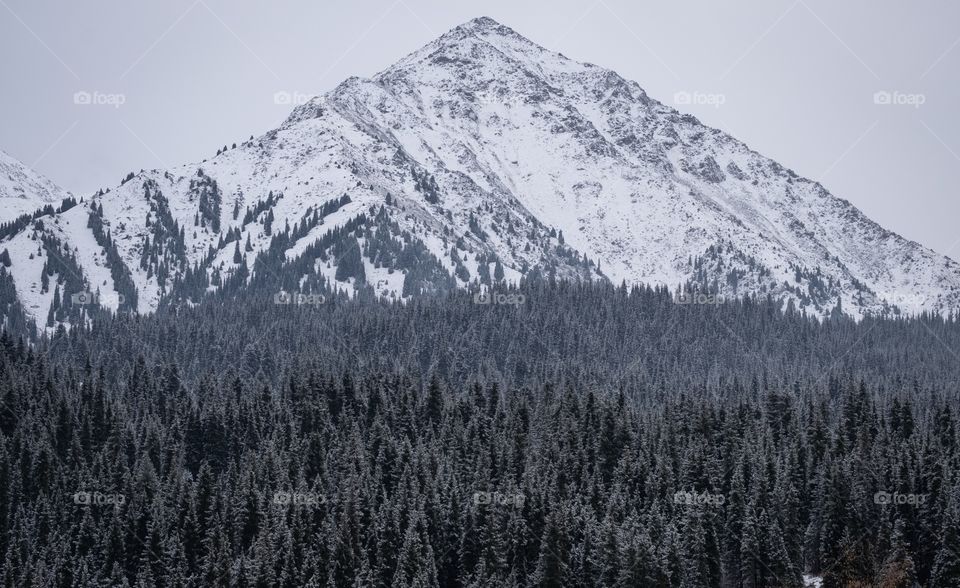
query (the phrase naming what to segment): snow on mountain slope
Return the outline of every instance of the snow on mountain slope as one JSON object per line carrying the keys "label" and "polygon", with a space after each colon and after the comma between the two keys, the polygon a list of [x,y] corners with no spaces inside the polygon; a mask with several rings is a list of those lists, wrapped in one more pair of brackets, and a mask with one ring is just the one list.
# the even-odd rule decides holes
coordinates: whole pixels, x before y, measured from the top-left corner
{"label": "snow on mountain slope", "polygon": [[70,194],[45,177],[32,170],[21,162],[0,150],[0,224],[10,221],[24,214],[32,213],[48,204],[57,205],[66,198],[70,197]]}
{"label": "snow on mountain slope", "polygon": [[[833,197],[820,185],[800,177],[730,137],[649,98],[639,86],[608,70],[572,61],[536,45],[490,19],[477,19],[452,31],[370,80],[332,93],[342,107],[406,137],[402,141],[432,155],[434,165],[452,167],[482,183],[492,176],[502,181],[495,188],[515,198],[544,223],[564,230],[568,244],[600,262],[605,273],[614,281],[678,284],[691,278],[689,258],[703,255],[712,245],[728,242],[770,274],[756,281],[774,293],[787,294],[794,290],[813,305],[835,303],[838,296],[854,311],[880,308],[883,297],[909,311],[957,309],[960,298],[960,265],[876,225],[847,202]],[[816,298],[802,274],[818,271],[838,283]],[[718,274],[721,289],[735,295],[726,275]]]}
{"label": "snow on mountain slope", "polygon": [[[205,291],[269,285],[286,290],[331,287],[353,292],[362,287],[390,297],[404,297],[472,283],[514,280],[534,272],[563,278],[706,287],[726,295],[767,294],[791,301],[811,314],[825,315],[838,305],[855,316],[896,307],[908,312],[960,310],[960,264],[881,228],[848,203],[730,137],[650,98],[638,85],[595,65],[581,64],[539,46],[489,18],[479,18],[456,28],[371,79],[353,78],[296,109],[279,128],[226,149],[205,162],[132,174],[119,186],[53,218],[41,219],[7,240],[16,250],[11,271],[30,313],[42,323],[54,302],[36,278],[40,271],[26,253],[46,234],[47,255],[68,257],[56,267],[63,274],[82,273],[70,288],[113,289],[143,313],[169,300],[196,301]],[[66,322],[75,310],[56,310]]]}
{"label": "snow on mountain slope", "polygon": [[[17,293],[26,311],[41,325],[45,324],[54,299],[58,294],[61,299],[76,295],[97,297],[102,306],[116,311],[119,305],[113,280],[103,251],[87,227],[88,218],[87,211],[80,205],[56,215],[41,217],[40,221],[2,244],[10,255],[11,265],[8,271],[13,278]],[[54,250],[43,242],[43,236],[52,237],[68,245],[69,253]],[[43,275],[45,267],[51,267],[46,280]],[[77,262],[62,263],[75,257]]]}

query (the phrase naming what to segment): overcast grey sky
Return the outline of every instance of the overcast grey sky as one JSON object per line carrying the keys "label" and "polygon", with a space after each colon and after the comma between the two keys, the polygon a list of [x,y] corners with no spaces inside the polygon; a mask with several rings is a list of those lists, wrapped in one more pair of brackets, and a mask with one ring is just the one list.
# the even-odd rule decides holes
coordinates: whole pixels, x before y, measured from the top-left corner
{"label": "overcast grey sky", "polygon": [[[0,93],[0,147],[79,195],[116,184],[127,171],[168,166],[213,156],[218,147],[273,128],[284,119],[291,106],[275,103],[274,93],[321,94],[351,75],[370,76],[459,23],[486,14],[538,43],[573,58],[613,69],[668,105],[679,92],[687,92],[695,103],[675,106],[729,133],[802,175],[820,181],[837,196],[848,199],[886,227],[960,260],[960,201],[954,176],[960,162],[960,75],[960,3],[953,0],[892,1],[888,0],[755,0],[750,2],[598,0],[504,1],[353,0],[349,2],[229,0],[167,0],[163,2],[28,0],[0,0],[0,60],[4,91]],[[75,92],[88,92],[104,104],[75,104]],[[891,105],[874,103],[877,91],[889,91]]]}

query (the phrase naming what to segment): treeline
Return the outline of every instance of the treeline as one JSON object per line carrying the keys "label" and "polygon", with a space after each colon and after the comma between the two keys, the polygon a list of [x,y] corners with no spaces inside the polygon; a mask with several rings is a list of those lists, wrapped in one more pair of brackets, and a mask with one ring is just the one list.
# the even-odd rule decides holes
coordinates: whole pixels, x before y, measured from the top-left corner
{"label": "treeline", "polygon": [[[897,390],[927,390],[939,396],[955,395],[960,372],[960,324],[957,317],[922,316],[909,319],[865,319],[858,322],[839,314],[820,322],[767,298],[738,299],[721,304],[676,304],[676,293],[664,288],[634,287],[527,280],[518,289],[494,284],[488,304],[477,304],[476,291],[454,290],[401,302],[378,299],[363,288],[353,300],[335,292],[318,274],[297,282],[298,271],[284,273],[268,266],[254,269],[262,277],[242,287],[229,284],[199,305],[163,306],[155,315],[103,317],[91,325],[58,331],[40,342],[41,349],[72,364],[92,355],[111,377],[123,377],[132,349],[152,362],[177,363],[186,379],[194,380],[213,369],[233,370],[244,377],[276,381],[285,371],[301,369],[302,364],[334,371],[375,366],[389,370],[402,368],[410,373],[434,373],[456,382],[475,376],[513,388],[562,378],[579,384],[626,390],[631,401],[658,402],[683,390],[712,395],[738,393],[753,379],[785,389],[797,383],[835,396],[838,392],[834,380],[842,376],[864,381],[884,395]],[[325,304],[281,305],[274,298],[280,292],[324,295]],[[378,260],[393,250],[368,246]],[[339,235],[317,246],[321,249],[342,239]],[[363,220],[344,228],[351,233]]]}

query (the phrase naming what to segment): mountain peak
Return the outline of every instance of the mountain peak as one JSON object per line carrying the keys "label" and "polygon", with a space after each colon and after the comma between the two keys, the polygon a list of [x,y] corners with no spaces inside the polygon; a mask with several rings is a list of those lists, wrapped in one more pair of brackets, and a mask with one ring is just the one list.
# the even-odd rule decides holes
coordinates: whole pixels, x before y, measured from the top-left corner
{"label": "mountain peak", "polygon": [[[382,296],[398,298],[532,275],[668,286],[686,284],[727,297],[772,296],[821,317],[839,306],[854,316],[887,312],[892,304],[908,312],[960,309],[960,265],[880,228],[851,205],[730,137],[655,101],[637,85],[602,67],[579,63],[540,46],[487,16],[459,25],[372,78],[352,78],[294,111],[283,126],[200,164],[146,174],[94,199],[98,207],[72,207],[50,222],[31,224],[6,241],[19,298],[38,324],[47,317],[54,295],[42,286],[35,232],[57,239],[77,255],[76,274],[105,291],[116,290],[144,311],[156,310],[164,300],[200,297],[213,286],[239,287],[248,277],[243,272],[263,254],[285,264],[283,279],[353,292],[364,282]],[[362,241],[362,261],[336,253]],[[110,242],[91,220],[92,213],[109,229]],[[194,267],[202,267],[206,277],[193,280]],[[157,221],[166,237],[157,242]]]}
{"label": "mountain peak", "polygon": [[457,29],[466,30],[487,30],[504,26],[495,20],[486,16],[481,16],[473,19],[455,28]]}
{"label": "mountain peak", "polygon": [[473,36],[481,36],[487,39],[499,37],[512,39],[521,43],[539,47],[528,38],[518,33],[513,29],[487,16],[480,16],[455,27],[436,40],[441,43],[445,40],[460,40]]}
{"label": "mountain peak", "polygon": [[427,70],[428,77],[438,74],[438,70],[448,70],[438,75],[452,79],[470,77],[478,80],[499,78],[501,73],[521,69],[537,77],[549,77],[549,72],[567,72],[592,67],[571,61],[560,54],[549,50],[512,29],[489,17],[480,16],[453,28],[375,76],[374,80],[379,81],[409,74],[413,70]]}
{"label": "mountain peak", "polygon": [[0,209],[0,222],[6,222],[22,214],[32,212],[47,204],[59,202],[70,195],[69,193],[44,176],[34,171],[17,159],[0,149]]}

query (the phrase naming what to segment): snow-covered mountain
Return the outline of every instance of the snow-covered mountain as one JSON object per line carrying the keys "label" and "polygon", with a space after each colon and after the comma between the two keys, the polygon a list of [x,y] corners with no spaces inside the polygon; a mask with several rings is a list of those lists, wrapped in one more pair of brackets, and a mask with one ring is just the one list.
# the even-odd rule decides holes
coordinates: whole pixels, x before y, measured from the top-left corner
{"label": "snow-covered mountain", "polygon": [[0,150],[0,224],[10,221],[24,214],[29,214],[48,205],[58,206],[63,200],[72,197],[69,193],[47,178],[32,170],[21,162]]}
{"label": "snow-covered mountain", "polygon": [[856,316],[897,307],[907,312],[960,310],[960,264],[880,227],[852,205],[731,137],[649,97],[641,87],[614,72],[548,51],[487,17],[457,27],[371,79],[353,78],[296,109],[279,128],[227,147],[203,162],[128,175],[122,184],[65,211],[35,221],[0,244],[11,256],[10,274],[23,305],[40,324],[70,320],[69,295],[85,290],[101,293],[104,307],[132,306],[145,313],[168,300],[197,300],[206,289],[243,287],[260,277],[289,292],[327,285],[352,291],[366,286],[385,296],[402,297],[477,282],[516,279],[531,272],[565,278],[668,285],[693,284],[730,296],[771,294],[821,316],[837,306]]}

